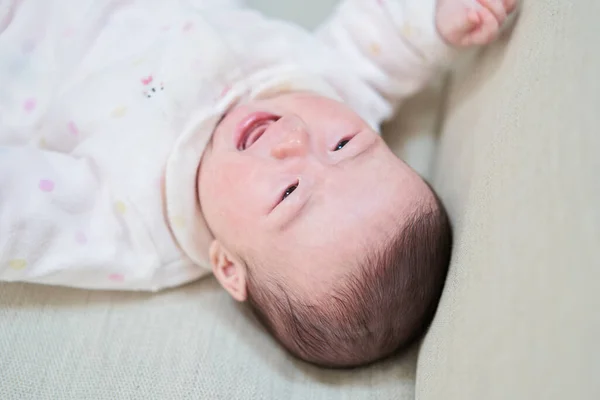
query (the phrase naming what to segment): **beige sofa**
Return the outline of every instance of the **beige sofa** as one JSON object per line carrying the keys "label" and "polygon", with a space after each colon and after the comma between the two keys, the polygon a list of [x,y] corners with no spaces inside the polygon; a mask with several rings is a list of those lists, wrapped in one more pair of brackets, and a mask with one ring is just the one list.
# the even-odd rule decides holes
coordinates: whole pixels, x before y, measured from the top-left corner
{"label": "beige sofa", "polygon": [[[455,229],[455,250],[446,286],[436,318],[421,345],[399,357],[360,371],[325,371],[294,361],[279,349],[242,307],[235,306],[211,279],[157,295],[93,292],[25,285],[0,285],[0,399],[413,399],[429,400],[550,399],[600,399],[600,262],[595,250],[600,250],[600,27],[600,2],[593,0],[525,0],[521,18],[512,36],[466,61],[447,84],[439,147],[433,151],[431,136],[422,133],[438,103],[426,93],[405,107],[403,117],[387,129],[394,148],[413,162],[432,182],[448,206]],[[431,165],[424,156],[434,151]]]}

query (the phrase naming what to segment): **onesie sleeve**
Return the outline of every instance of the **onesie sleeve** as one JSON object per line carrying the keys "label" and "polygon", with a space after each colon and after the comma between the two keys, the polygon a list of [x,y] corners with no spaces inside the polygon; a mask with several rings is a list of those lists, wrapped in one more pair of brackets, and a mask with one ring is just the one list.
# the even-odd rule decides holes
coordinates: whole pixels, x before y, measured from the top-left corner
{"label": "onesie sleeve", "polygon": [[126,198],[119,198],[99,174],[91,160],[31,147],[0,147],[0,281],[17,281],[69,286],[92,289],[137,289],[128,285],[129,281],[141,281],[157,262],[151,243],[144,235],[144,230],[135,214],[135,210]]}
{"label": "onesie sleeve", "polygon": [[397,107],[401,101],[422,89],[450,57],[451,49],[438,34],[435,22],[435,10],[436,0],[344,0],[333,15],[319,28],[317,35],[327,45],[343,55],[348,66],[384,98],[392,108]]}

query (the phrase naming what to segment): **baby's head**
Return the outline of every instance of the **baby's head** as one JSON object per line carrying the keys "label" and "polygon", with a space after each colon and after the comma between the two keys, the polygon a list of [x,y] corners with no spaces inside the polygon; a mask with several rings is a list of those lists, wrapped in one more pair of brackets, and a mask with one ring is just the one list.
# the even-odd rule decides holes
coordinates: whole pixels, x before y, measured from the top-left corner
{"label": "baby's head", "polygon": [[394,155],[379,136],[358,116],[343,104],[313,94],[293,93],[241,105],[230,112],[218,126],[204,155],[198,179],[200,201],[203,213],[216,239],[211,246],[210,255],[215,275],[224,288],[238,301],[248,301],[263,323],[285,347],[300,358],[316,364],[333,367],[349,367],[369,363],[387,356],[407,345],[421,333],[431,319],[441,292],[450,255],[451,239],[450,227],[444,210],[434,194],[418,175]]}

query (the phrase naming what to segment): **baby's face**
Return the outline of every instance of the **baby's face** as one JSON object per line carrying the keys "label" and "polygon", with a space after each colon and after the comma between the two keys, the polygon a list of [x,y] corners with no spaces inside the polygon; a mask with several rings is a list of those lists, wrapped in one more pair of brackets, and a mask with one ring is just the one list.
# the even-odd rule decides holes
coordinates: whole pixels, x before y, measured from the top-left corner
{"label": "baby's face", "polygon": [[288,283],[314,291],[320,286],[324,288],[341,277],[368,243],[395,230],[416,202],[431,195],[427,186],[411,169],[394,155],[380,137],[358,116],[343,104],[312,94],[294,93],[241,105],[231,111],[218,126],[203,158],[200,168],[198,187],[203,213],[217,240],[235,257],[247,261],[263,272],[283,276]]}

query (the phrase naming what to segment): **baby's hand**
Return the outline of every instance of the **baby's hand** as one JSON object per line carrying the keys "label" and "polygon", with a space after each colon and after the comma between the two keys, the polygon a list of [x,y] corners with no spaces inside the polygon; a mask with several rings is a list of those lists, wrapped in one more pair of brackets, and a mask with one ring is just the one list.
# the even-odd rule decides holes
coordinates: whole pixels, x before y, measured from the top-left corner
{"label": "baby's hand", "polygon": [[500,30],[507,18],[516,8],[517,0],[437,0],[436,23],[439,33],[450,45],[462,47],[487,44],[491,42],[497,37]]}

